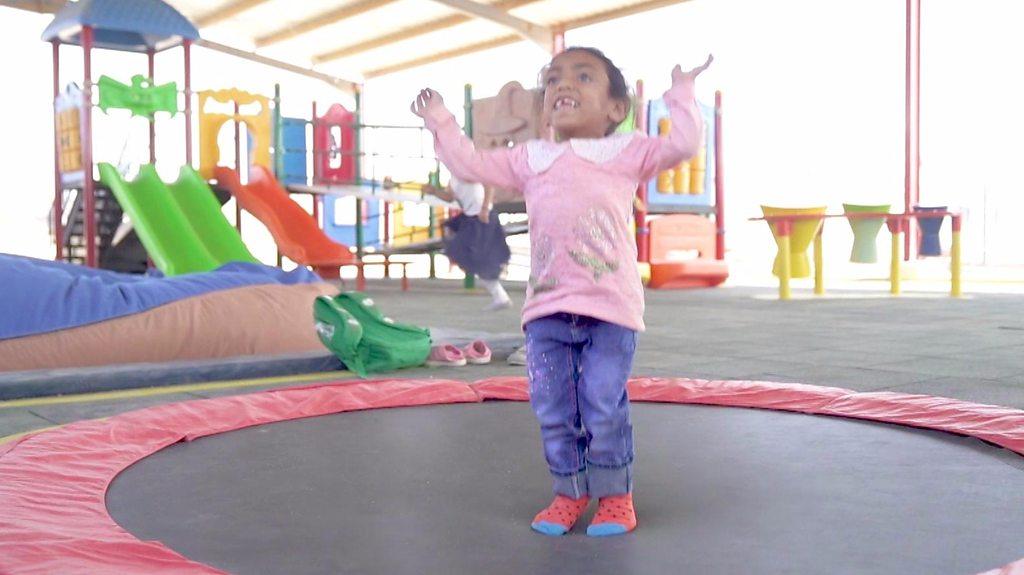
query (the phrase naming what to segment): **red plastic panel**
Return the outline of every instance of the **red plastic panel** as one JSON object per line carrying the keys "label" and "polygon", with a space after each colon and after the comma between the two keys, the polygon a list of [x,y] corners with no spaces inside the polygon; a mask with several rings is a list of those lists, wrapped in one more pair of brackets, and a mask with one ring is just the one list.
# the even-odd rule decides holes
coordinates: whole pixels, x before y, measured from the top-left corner
{"label": "red plastic panel", "polygon": [[[339,104],[332,104],[324,115],[315,119],[313,136],[315,171],[317,181],[313,183],[353,183],[355,176],[355,141],[355,115]],[[331,136],[332,128],[338,128],[340,135],[340,141],[333,141]]]}

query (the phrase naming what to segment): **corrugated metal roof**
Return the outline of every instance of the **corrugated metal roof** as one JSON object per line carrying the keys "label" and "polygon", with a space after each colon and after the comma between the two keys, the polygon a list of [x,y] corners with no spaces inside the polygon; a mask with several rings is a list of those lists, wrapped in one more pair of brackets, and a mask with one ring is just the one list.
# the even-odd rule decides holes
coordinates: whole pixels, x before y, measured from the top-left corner
{"label": "corrugated metal roof", "polygon": [[[443,59],[518,42],[534,42],[550,52],[552,34],[688,0],[226,0],[165,0],[195,24],[206,46],[273,64],[267,58],[289,66],[293,71],[314,70],[321,74],[341,77],[356,82]],[[56,0],[0,0],[0,4],[30,10],[56,13],[63,4]]]}
{"label": "corrugated metal roof", "polygon": [[[168,0],[171,4],[196,23],[204,38],[305,67],[310,67],[357,81],[448,57],[521,41],[530,41],[518,29],[478,16],[472,16],[452,6],[472,6],[467,0],[260,0]],[[518,20],[552,30],[569,29],[685,1],[680,0],[487,0],[474,2],[502,11]]]}

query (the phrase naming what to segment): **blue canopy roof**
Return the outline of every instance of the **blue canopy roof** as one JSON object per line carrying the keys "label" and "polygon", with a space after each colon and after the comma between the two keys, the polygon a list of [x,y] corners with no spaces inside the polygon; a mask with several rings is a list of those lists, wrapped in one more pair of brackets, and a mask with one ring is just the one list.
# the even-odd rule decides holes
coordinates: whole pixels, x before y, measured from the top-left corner
{"label": "blue canopy roof", "polygon": [[65,43],[81,45],[81,28],[88,25],[94,29],[94,47],[125,51],[145,52],[150,49],[160,50],[175,45],[183,39],[196,40],[200,35],[193,24],[175,9],[161,0],[80,0],[76,2],[69,2],[61,9],[42,35],[44,41],[60,40]]}

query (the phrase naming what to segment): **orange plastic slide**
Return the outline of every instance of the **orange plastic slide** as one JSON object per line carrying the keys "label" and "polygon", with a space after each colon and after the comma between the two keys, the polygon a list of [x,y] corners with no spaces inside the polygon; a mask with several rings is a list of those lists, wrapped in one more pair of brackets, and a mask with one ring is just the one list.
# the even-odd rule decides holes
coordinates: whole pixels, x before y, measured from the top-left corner
{"label": "orange plastic slide", "polygon": [[215,168],[215,177],[220,185],[226,187],[244,209],[252,214],[265,225],[272,235],[281,254],[299,264],[313,267],[323,278],[338,278],[338,266],[358,264],[356,257],[347,247],[332,240],[322,231],[312,216],[292,199],[266,167],[256,165],[250,168],[249,184],[242,185],[236,173],[227,167]]}

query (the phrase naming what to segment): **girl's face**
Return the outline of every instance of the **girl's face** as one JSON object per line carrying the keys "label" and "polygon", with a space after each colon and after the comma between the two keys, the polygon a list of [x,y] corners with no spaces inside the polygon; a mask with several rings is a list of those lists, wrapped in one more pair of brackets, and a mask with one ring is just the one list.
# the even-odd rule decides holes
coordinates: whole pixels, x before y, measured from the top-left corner
{"label": "girl's face", "polygon": [[575,50],[562,53],[554,58],[543,76],[544,92],[544,113],[560,138],[600,138],[605,136],[609,128],[622,122],[626,118],[628,102],[610,97],[609,79],[603,62],[588,52]]}

